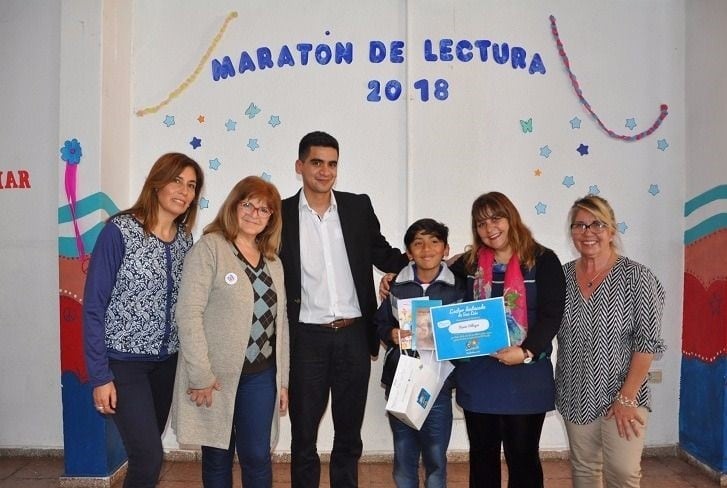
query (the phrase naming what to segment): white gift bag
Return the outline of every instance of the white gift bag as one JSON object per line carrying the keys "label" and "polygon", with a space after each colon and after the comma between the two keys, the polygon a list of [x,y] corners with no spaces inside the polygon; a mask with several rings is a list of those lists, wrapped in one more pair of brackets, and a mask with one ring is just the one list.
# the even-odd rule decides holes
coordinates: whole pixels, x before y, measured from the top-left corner
{"label": "white gift bag", "polygon": [[454,367],[449,361],[441,362],[433,361],[431,355],[423,355],[422,359],[401,354],[391,388],[385,410],[414,429],[419,430],[425,421],[444,383]]}

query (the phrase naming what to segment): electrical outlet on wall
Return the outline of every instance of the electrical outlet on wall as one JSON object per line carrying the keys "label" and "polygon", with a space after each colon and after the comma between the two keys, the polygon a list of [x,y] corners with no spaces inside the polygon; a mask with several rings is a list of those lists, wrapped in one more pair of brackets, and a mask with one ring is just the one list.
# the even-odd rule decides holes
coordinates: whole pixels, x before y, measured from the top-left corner
{"label": "electrical outlet on wall", "polygon": [[663,382],[662,381],[662,371],[660,370],[650,370],[648,374],[648,382],[655,384]]}

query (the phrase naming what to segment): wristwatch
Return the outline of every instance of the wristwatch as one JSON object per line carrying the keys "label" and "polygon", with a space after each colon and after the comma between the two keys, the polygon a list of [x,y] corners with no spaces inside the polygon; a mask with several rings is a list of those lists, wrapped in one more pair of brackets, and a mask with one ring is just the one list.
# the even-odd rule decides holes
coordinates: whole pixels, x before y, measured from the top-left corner
{"label": "wristwatch", "polygon": [[520,346],[523,352],[525,357],[524,356],[523,364],[531,364],[533,361],[533,354],[525,348],[522,346]]}

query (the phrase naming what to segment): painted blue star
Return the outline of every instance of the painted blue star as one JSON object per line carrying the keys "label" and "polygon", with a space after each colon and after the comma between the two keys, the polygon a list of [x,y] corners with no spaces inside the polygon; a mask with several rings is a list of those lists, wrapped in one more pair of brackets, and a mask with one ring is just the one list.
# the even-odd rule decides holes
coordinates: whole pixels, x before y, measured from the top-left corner
{"label": "painted blue star", "polygon": [[261,178],[266,181],[270,182],[272,178],[273,177],[269,174],[265,172],[264,171],[261,175]]}
{"label": "painted blue star", "polygon": [[660,193],[660,189],[658,185],[659,184],[651,184],[649,189],[648,192],[654,196],[655,196]]}
{"label": "painted blue star", "polygon": [[568,188],[572,187],[575,183],[574,178],[573,176],[566,176],[563,180],[562,184]]}
{"label": "painted blue star", "polygon": [[589,146],[581,143],[578,147],[577,150],[581,156],[583,156],[589,154]]}
{"label": "painted blue star", "polygon": [[258,139],[251,139],[253,138],[249,139],[247,146],[249,149],[253,151],[259,148]]}
{"label": "painted blue star", "polygon": [[193,137],[191,141],[189,142],[193,149],[195,149],[199,148],[202,144],[202,140],[196,137]]}
{"label": "painted blue star", "polygon": [[218,158],[214,158],[216,159],[209,160],[209,168],[216,171],[217,170],[218,170],[221,164],[221,163]]}
{"label": "painted blue star", "polygon": [[624,222],[619,222],[616,227],[617,227],[618,232],[622,233],[620,234],[625,234],[626,230],[628,229],[628,225]]}
{"label": "painted blue star", "polygon": [[537,214],[538,215],[545,214],[547,209],[547,205],[542,202],[539,201],[537,205],[535,207]]}
{"label": "painted blue star", "polygon": [[669,147],[669,145],[666,140],[667,139],[659,139],[657,142],[657,146],[659,150],[664,151]]}
{"label": "painted blue star", "polygon": [[589,188],[588,193],[592,195],[598,195],[600,194],[600,190],[597,185],[590,185]]}
{"label": "painted blue star", "polygon": [[539,152],[540,156],[547,158],[549,157],[552,151],[551,150],[548,146],[549,145],[544,145],[546,146],[541,147]]}
{"label": "painted blue star", "polygon": [[237,122],[231,119],[228,119],[228,120],[225,124],[227,131],[235,131]]}
{"label": "painted blue star", "polygon": [[199,207],[202,209],[207,209],[209,206],[209,200],[203,197],[199,199]]}
{"label": "painted blue star", "polygon": [[570,120],[571,128],[574,129],[580,129],[581,123],[581,118],[580,120],[577,116]]}
{"label": "painted blue star", "polygon": [[260,113],[261,109],[257,107],[254,103],[251,102],[245,112],[245,116],[246,114],[250,120]]}
{"label": "painted blue star", "polygon": [[637,125],[635,121],[635,118],[627,118],[624,126],[631,130],[633,130]]}
{"label": "painted blue star", "polygon": [[280,117],[276,115],[271,115],[270,120],[269,118],[268,124],[272,126],[274,128],[281,124]]}
{"label": "painted blue star", "polygon": [[170,126],[175,125],[175,120],[174,116],[170,115],[166,115],[164,120],[163,123],[168,127],[172,127]]}

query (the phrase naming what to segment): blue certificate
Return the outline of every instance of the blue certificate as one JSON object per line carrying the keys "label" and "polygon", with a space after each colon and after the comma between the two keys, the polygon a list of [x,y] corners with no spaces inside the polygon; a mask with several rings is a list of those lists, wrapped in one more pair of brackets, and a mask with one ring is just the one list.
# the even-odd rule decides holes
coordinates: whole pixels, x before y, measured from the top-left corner
{"label": "blue certificate", "polygon": [[503,297],[432,307],[430,311],[432,319],[436,355],[438,361],[488,355],[510,345]]}

